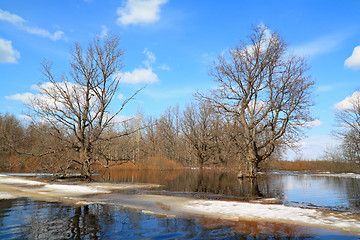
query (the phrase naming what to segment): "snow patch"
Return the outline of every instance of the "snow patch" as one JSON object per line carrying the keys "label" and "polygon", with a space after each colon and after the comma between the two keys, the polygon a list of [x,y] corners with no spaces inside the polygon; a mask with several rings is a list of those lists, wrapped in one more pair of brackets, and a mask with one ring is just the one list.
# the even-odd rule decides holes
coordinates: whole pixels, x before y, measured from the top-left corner
{"label": "snow patch", "polygon": [[322,173],[320,174],[313,174],[316,176],[332,177],[336,177],[351,178],[355,178],[359,179],[360,178],[360,174],[350,173]]}
{"label": "snow patch", "polygon": [[80,205],[85,206],[90,205],[95,203],[93,202],[83,201],[79,201],[75,203],[77,204],[75,205]]}
{"label": "snow patch", "polygon": [[43,188],[44,191],[49,191],[57,193],[65,193],[63,194],[69,193],[79,195],[91,194],[104,193],[110,193],[110,191],[104,190],[102,190],[96,187],[83,186],[77,185],[71,185],[51,184],[46,184]]}
{"label": "snow patch", "polygon": [[42,182],[30,180],[17,178],[13,177],[9,177],[5,175],[1,174],[0,177],[0,185],[1,183],[6,184],[15,184],[32,185],[38,186],[40,185],[44,185],[44,183]]}
{"label": "snow patch", "polygon": [[85,182],[77,183],[63,184],[43,182],[24,179],[24,178],[8,176],[7,174],[0,174],[0,186],[6,187],[12,193],[16,195],[23,196],[27,196],[40,195],[45,197],[49,197],[64,198],[74,196],[78,197],[83,195],[96,194],[106,194],[110,193],[115,190],[124,189],[150,188],[154,187],[158,187],[161,185],[151,184],[128,184],[106,183],[83,183]]}
{"label": "snow patch", "polygon": [[0,192],[0,200],[3,199],[13,199],[17,198],[17,197],[9,193],[4,192]]}
{"label": "snow patch", "polygon": [[236,220],[244,219],[257,221],[261,220],[266,221],[271,221],[316,226],[334,229],[339,229],[349,231],[360,231],[360,216],[344,212],[327,212],[315,209],[308,209],[281,205],[265,204],[257,204],[241,202],[227,201],[219,201],[215,200],[211,201],[207,200],[194,200],[185,204],[184,208],[196,214],[211,216],[223,219]]}

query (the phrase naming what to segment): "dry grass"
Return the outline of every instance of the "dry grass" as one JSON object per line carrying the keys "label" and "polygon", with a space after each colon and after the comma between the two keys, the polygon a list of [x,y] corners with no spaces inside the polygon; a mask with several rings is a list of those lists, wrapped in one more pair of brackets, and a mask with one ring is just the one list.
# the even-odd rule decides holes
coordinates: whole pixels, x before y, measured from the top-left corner
{"label": "dry grass", "polygon": [[320,171],[337,173],[356,172],[360,170],[358,165],[354,163],[341,162],[329,161],[309,161],[303,160],[287,161],[275,160],[271,160],[263,163],[262,168],[264,170],[269,170],[292,171]]}
{"label": "dry grass", "polygon": [[117,166],[112,167],[111,170],[150,170],[148,169],[164,170],[183,169],[183,167],[181,164],[174,161],[170,160],[163,156],[155,155],[154,155],[138,161],[134,163],[130,162]]}

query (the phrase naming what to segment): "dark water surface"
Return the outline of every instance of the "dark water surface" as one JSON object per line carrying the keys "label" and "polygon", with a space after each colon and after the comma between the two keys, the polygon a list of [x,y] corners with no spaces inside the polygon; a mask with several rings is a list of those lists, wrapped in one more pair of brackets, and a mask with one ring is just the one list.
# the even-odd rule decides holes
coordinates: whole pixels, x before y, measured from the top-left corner
{"label": "dark water surface", "polygon": [[[30,200],[26,198],[0,200],[0,239],[360,239],[358,235],[329,230],[276,223],[254,222],[239,221],[235,222],[212,219],[168,218],[145,214],[139,211],[116,206],[96,204],[80,207],[63,205],[65,204]],[[262,174],[257,181],[237,180],[235,173],[225,173],[218,171],[183,170],[179,171],[125,171],[114,173],[104,179],[116,182],[140,182],[157,183],[165,186],[159,190],[152,190],[152,193],[171,195],[189,196],[214,199],[230,199],[249,200],[261,197],[276,197],[283,203],[288,205],[335,209],[345,211],[360,213],[360,178],[351,177],[328,177],[309,174],[280,173]],[[138,190],[130,193],[133,193],[146,190]]]}
{"label": "dark water surface", "polygon": [[256,180],[251,180],[247,179],[241,180],[236,177],[236,173],[211,170],[192,170],[191,169],[178,171],[123,171],[112,173],[110,177],[106,177],[106,181],[123,182],[139,182],[154,183],[163,185],[164,194],[173,194],[206,198],[241,200],[253,200],[259,198],[278,198],[284,205],[320,208],[335,210],[348,211],[360,213],[360,175],[355,175],[337,174],[330,176],[323,174],[297,173],[291,172],[277,172],[261,174]]}

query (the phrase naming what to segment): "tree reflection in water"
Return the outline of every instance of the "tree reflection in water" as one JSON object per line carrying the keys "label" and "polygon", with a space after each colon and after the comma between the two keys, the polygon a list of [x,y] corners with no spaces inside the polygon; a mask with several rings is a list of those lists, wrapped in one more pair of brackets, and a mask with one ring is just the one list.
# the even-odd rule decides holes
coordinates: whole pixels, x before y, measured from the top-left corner
{"label": "tree reflection in water", "polygon": [[[358,236],[344,236],[341,232],[275,223],[240,221],[233,222],[216,219],[180,218],[166,218],[148,214],[112,205],[93,204],[88,206],[69,206],[56,203],[29,200],[25,198],[6,200],[0,200],[0,239],[154,239],[268,239],[306,239],[310,238],[321,239],[327,239],[331,237],[335,239],[358,239]],[[189,195],[197,197],[248,200],[264,197],[276,197],[285,201],[305,201],[316,203],[320,206],[345,206],[339,210],[349,209],[356,212],[360,210],[360,179],[328,177],[303,174],[264,174],[255,179],[238,180],[235,173],[209,170],[154,171],[120,171],[110,175],[110,180],[117,182],[144,182],[161,184],[165,187],[161,190],[149,190],[155,193]]]}
{"label": "tree reflection in water", "polygon": [[119,182],[137,182],[161,184],[171,194],[173,193],[170,192],[194,194],[199,197],[214,198],[221,198],[245,200],[249,200],[264,197],[271,197],[282,198],[283,192],[281,179],[277,176],[261,175],[255,179],[237,179],[237,172],[226,172],[218,170],[209,170],[205,169],[199,170],[185,169],[183,170],[162,171],[148,170],[124,170],[113,172],[111,174],[110,181]]}
{"label": "tree reflection in water", "polygon": [[166,218],[147,214],[115,206],[95,204],[87,206],[66,206],[59,203],[51,203],[21,199],[0,200],[0,239],[260,239],[300,239],[316,237],[316,239],[327,239],[329,235],[343,239],[354,239],[354,236],[344,236],[338,232],[276,223],[254,222],[241,221],[237,222],[209,219]]}
{"label": "tree reflection in water", "polygon": [[185,170],[163,171],[147,170],[149,171],[131,170],[116,171],[112,173],[110,180],[117,182],[141,182],[161,184],[166,192],[161,191],[160,194],[176,194],[189,195],[202,198],[220,199],[251,200],[259,198],[276,198],[284,203],[297,206],[315,206],[337,210],[348,210],[360,213],[360,178],[333,177],[292,172],[282,173],[267,173],[259,175],[256,179],[238,179],[236,172],[224,172],[220,170],[202,169],[204,170],[183,169]]}

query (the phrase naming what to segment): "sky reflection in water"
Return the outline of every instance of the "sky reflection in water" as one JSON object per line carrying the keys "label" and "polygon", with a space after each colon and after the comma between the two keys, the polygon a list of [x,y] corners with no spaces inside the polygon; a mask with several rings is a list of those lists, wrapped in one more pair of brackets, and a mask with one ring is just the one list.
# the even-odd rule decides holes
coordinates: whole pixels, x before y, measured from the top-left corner
{"label": "sky reflection in water", "polygon": [[357,239],[356,236],[344,235],[340,232],[327,230],[272,223],[240,222],[222,221],[210,219],[165,218],[153,215],[149,215],[136,211],[114,206],[96,204],[79,207],[67,206],[57,203],[51,203],[21,199],[1,200],[0,211],[0,239],[7,239],[252,239],[256,237],[263,239],[339,239]]}
{"label": "sky reflection in water", "polygon": [[[95,204],[84,207],[66,206],[62,204],[30,200],[25,198],[0,200],[0,239],[216,239],[285,239],[358,239],[360,236],[350,235],[345,235],[341,232],[314,228],[275,223],[253,222],[235,222],[212,219],[168,218],[145,214],[141,212],[116,206]],[[279,197],[285,204],[311,206],[344,210],[355,212],[360,212],[359,196],[360,192],[360,179],[352,178],[327,177],[299,174],[264,174],[256,182],[246,181],[239,181],[230,173],[223,173],[216,171],[193,171],[148,173],[127,171],[118,175],[113,174],[110,180],[115,181],[160,183],[165,185],[163,190],[157,192],[163,194],[171,194],[166,191],[174,191],[178,195],[192,195],[196,197],[207,198],[253,199],[260,197]]]}

